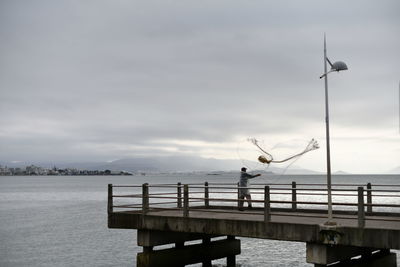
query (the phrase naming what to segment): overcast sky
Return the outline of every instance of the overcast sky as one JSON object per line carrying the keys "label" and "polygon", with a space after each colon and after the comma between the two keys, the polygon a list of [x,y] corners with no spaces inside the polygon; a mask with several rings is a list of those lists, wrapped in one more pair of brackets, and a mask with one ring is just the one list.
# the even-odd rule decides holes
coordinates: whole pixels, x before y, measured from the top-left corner
{"label": "overcast sky", "polygon": [[318,78],[323,72],[323,35],[327,34],[328,56],[332,61],[340,60],[347,63],[349,71],[329,74],[332,169],[358,173],[382,173],[400,165],[399,101],[400,59],[400,1],[343,1],[231,1],[150,0],[142,1],[31,1],[1,0],[0,5],[0,161],[105,161],[138,156],[183,155],[233,159],[247,156],[236,152],[246,146],[246,138],[253,137],[263,140],[266,148],[279,152],[279,146],[287,153],[296,152],[312,138],[319,140],[321,148],[302,157],[295,165],[325,172],[325,141],[324,82]]}

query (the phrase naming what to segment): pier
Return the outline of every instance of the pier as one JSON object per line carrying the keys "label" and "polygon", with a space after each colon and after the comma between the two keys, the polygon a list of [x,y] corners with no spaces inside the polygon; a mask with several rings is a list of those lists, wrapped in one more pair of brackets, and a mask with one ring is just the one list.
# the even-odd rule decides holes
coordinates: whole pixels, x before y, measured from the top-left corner
{"label": "pier", "polygon": [[378,266],[397,267],[396,256],[390,249],[400,249],[400,185],[332,184],[333,210],[333,220],[327,223],[327,194],[326,185],[320,184],[255,184],[250,188],[252,195],[252,208],[247,208],[247,200],[244,211],[238,210],[240,200],[238,194],[238,184],[212,183],[200,184],[180,184],[108,185],[108,228],[137,229],[137,245],[143,247],[143,252],[137,254],[137,266],[183,266],[200,262],[204,266],[211,266],[212,260],[226,258],[227,266],[236,266],[236,255],[240,254],[240,237],[306,242],[306,261],[317,266]]}

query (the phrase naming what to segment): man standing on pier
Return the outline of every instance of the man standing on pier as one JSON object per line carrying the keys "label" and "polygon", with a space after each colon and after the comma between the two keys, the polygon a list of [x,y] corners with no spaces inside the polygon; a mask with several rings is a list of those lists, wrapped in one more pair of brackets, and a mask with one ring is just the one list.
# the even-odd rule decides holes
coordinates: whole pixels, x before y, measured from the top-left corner
{"label": "man standing on pier", "polygon": [[244,207],[244,199],[246,198],[248,203],[248,207],[251,208],[252,208],[251,197],[250,192],[248,187],[249,185],[249,179],[250,179],[261,176],[261,174],[251,175],[246,172],[247,168],[243,167],[242,166],[241,171],[239,185],[240,189],[239,190],[239,210],[242,211],[244,210],[243,205]]}

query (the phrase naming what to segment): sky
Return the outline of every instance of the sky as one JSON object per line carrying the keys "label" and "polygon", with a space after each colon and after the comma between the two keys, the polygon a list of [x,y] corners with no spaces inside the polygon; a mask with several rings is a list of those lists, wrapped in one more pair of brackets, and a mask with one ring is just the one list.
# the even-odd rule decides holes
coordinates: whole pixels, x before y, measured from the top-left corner
{"label": "sky", "polygon": [[400,74],[400,4],[399,0],[313,1],[236,1],[228,0],[200,1],[148,0],[144,1],[2,0],[0,4],[0,162],[45,162],[110,161],[123,158],[177,155],[224,159],[249,158],[247,137],[262,140],[265,149],[288,155],[299,152],[312,137],[319,141],[320,149],[306,154],[295,163],[300,167],[320,171],[326,171],[324,81],[318,78],[323,72],[323,40],[326,33],[328,59],[332,61],[345,61],[349,70],[328,75],[332,170],[356,173],[383,173],[400,166],[399,90]]}

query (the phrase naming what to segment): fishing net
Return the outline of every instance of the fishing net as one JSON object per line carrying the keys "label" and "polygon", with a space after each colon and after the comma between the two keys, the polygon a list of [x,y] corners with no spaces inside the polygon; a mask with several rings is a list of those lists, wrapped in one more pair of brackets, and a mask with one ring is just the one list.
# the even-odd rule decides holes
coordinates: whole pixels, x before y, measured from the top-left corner
{"label": "fishing net", "polygon": [[[243,165],[244,166],[251,171],[258,171],[262,170],[268,173],[274,174],[277,177],[285,174],[290,167],[305,154],[319,148],[318,142],[314,139],[310,141],[302,140],[288,140],[284,142],[275,144],[271,146],[271,141],[266,142],[255,138],[248,138],[239,142],[237,148],[237,154]],[[293,151],[299,151],[293,155]],[[270,168],[273,164],[275,166]],[[306,142],[306,146],[304,146]]]}
{"label": "fishing net", "polygon": [[317,141],[313,138],[307,145],[304,150],[299,153],[280,160],[275,160],[272,155],[272,154],[268,152],[260,145],[258,140],[254,138],[249,138],[248,141],[249,141],[259,149],[263,154],[258,157],[258,161],[264,164],[277,163],[283,163],[300,157],[306,153],[320,148]]}

